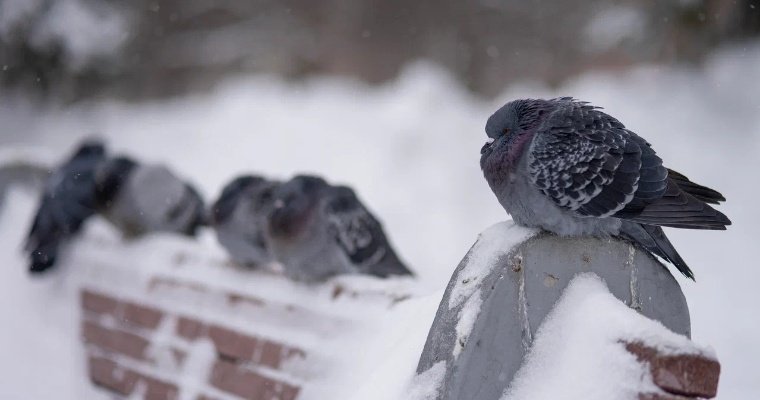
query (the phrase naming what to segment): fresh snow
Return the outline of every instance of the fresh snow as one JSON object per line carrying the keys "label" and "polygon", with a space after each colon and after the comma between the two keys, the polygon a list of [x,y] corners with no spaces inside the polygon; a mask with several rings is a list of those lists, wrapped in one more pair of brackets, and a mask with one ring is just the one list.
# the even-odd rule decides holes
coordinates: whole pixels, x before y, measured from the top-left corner
{"label": "fresh snow", "polygon": [[3,322],[0,331],[0,399],[94,399],[107,398],[90,386],[85,376],[86,369],[83,350],[79,340],[79,321],[78,294],[71,283],[78,278],[72,274],[62,275],[50,280],[36,280],[28,276],[21,248],[36,201],[29,192],[16,189],[6,192],[7,198],[0,213],[0,263],[2,267],[0,313]]}
{"label": "fresh snow", "polygon": [[415,376],[409,386],[407,399],[412,400],[435,400],[439,389],[443,384],[443,379],[445,378],[446,366],[446,361],[440,361],[425,371]]}
{"label": "fresh snow", "polygon": [[478,316],[481,308],[482,298],[479,288],[480,280],[489,274],[489,269],[494,267],[499,258],[509,253],[513,248],[538,232],[537,230],[518,226],[510,222],[501,222],[490,227],[480,234],[476,242],[466,256],[463,267],[456,275],[453,287],[449,295],[449,309],[457,307],[464,304],[459,312],[459,317],[455,328],[456,334],[456,340],[454,344],[453,354],[456,358],[462,350]]}
{"label": "fresh snow", "polygon": [[611,294],[602,280],[593,273],[586,273],[577,276],[569,283],[562,296],[539,328],[525,363],[518,372],[511,386],[504,395],[503,400],[552,400],[556,399],[575,400],[636,400],[639,393],[661,392],[651,380],[647,365],[636,360],[635,356],[626,351],[621,341],[642,343],[662,350],[667,354],[698,354],[714,358],[712,351],[698,347],[684,336],[677,335],[658,322],[644,317],[626,306]]}
{"label": "fresh snow", "polygon": [[468,254],[465,265],[458,273],[455,279],[455,283],[450,295],[449,304],[450,309],[458,306],[465,300],[473,297],[480,279],[488,275],[488,269],[493,267],[498,258],[506,254],[515,246],[538,232],[534,229],[525,228],[511,223],[499,223],[492,226],[479,235],[478,239]]}
{"label": "fresh snow", "polygon": [[[0,147],[38,149],[41,158],[61,159],[71,151],[73,139],[100,132],[114,150],[132,153],[146,162],[163,162],[198,184],[202,194],[210,201],[235,174],[253,171],[283,179],[298,171],[322,174],[334,182],[352,185],[371,210],[377,213],[400,255],[420,277],[411,289],[419,302],[392,308],[380,333],[396,339],[385,342],[380,334],[355,351],[368,356],[355,359],[350,381],[333,382],[348,392],[367,394],[363,399],[392,399],[392,393],[403,393],[414,368],[437,303],[457,264],[483,229],[506,217],[484,180],[478,162],[486,118],[505,101],[513,98],[572,95],[600,106],[651,142],[668,166],[705,185],[719,189],[729,200],[720,207],[735,222],[725,233],[667,229],[669,237],[696,273],[697,284],[678,277],[690,306],[694,341],[713,346],[722,365],[720,399],[744,399],[760,391],[760,382],[753,364],[760,356],[754,261],[760,210],[752,205],[759,192],[751,177],[760,167],[760,46],[746,44],[719,51],[700,68],[645,66],[621,73],[588,73],[555,89],[529,82],[510,87],[492,102],[474,98],[440,69],[422,64],[411,66],[394,82],[374,88],[346,79],[324,78],[289,84],[269,75],[234,79],[209,92],[175,99],[134,104],[112,100],[61,107],[40,107],[18,97],[0,96]],[[0,310],[5,325],[0,336],[0,376],[9,379],[0,386],[0,398],[92,398],[83,371],[72,282],[86,266],[74,264],[75,256],[103,259],[140,255],[141,261],[162,260],[165,254],[189,247],[201,266],[205,259],[221,260],[225,255],[208,232],[196,243],[163,235],[124,245],[124,253],[104,254],[90,250],[107,230],[101,220],[88,225],[87,240],[72,247],[59,272],[43,279],[28,278],[20,249],[36,200],[27,193],[15,192],[6,200],[0,225],[3,266],[0,281],[5,300]],[[290,285],[274,285],[272,294],[308,303],[308,289],[289,294]],[[202,270],[212,280],[219,274],[208,266]],[[31,384],[44,376],[46,385]],[[220,287],[233,283],[219,279]]]}

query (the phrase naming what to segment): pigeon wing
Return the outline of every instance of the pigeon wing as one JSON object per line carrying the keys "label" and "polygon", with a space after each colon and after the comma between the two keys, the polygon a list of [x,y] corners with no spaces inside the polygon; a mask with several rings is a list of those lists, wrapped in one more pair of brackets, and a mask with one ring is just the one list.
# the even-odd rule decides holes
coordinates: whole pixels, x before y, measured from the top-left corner
{"label": "pigeon wing", "polygon": [[663,191],[666,172],[660,160],[653,151],[645,157],[635,135],[626,129],[620,122],[586,103],[572,101],[563,104],[549,116],[539,128],[528,155],[528,169],[533,182],[541,192],[559,206],[576,212],[582,216],[603,217],[613,215],[632,201],[641,181],[642,171],[646,170],[650,183],[645,184],[646,190]]}
{"label": "pigeon wing", "polygon": [[353,191],[344,187],[336,189],[336,194],[330,198],[326,206],[328,225],[328,230],[348,258],[354,266],[361,267],[373,265],[383,258],[387,250],[385,237],[380,224],[360,202]]}
{"label": "pigeon wing", "polygon": [[[679,185],[689,180],[679,174],[669,179],[668,171],[649,143],[624,127],[622,123],[598,109],[583,102],[572,101],[564,104],[551,114],[538,130],[529,154],[529,172],[535,185],[558,206],[577,212],[580,216],[605,217],[611,216],[644,224],[693,229],[724,229],[731,221],[700,199],[684,191]],[[712,192],[704,196],[716,197]]]}

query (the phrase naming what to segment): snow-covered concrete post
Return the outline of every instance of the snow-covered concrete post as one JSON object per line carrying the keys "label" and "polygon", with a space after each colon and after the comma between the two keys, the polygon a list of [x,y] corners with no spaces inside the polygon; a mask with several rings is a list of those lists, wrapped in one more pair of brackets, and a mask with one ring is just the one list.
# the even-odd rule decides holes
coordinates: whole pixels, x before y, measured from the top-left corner
{"label": "snow-covered concrete post", "polygon": [[445,372],[437,392],[437,399],[495,400],[500,398],[520,367],[540,325],[573,277],[590,271],[601,277],[615,297],[644,316],[660,322],[672,332],[690,337],[690,321],[688,307],[679,285],[665,267],[648,254],[621,239],[563,238],[516,226],[511,222],[503,222],[484,231],[455,271],[445,293],[430,331],[417,369],[418,373],[443,368]]}

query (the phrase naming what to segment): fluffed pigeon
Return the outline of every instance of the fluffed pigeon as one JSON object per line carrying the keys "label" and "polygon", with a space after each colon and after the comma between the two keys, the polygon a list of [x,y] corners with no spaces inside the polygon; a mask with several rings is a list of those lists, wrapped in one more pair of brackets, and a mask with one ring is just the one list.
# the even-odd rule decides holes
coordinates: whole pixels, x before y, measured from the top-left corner
{"label": "fluffed pigeon", "polygon": [[665,235],[661,227],[696,229],[724,230],[731,222],[727,217],[706,203],[716,204],[726,199],[720,193],[690,181],[684,175],[665,168],[649,143],[625,127],[621,122],[587,103],[568,97],[547,100],[517,100],[507,103],[487,120],[486,131],[489,141],[482,147],[480,164],[486,180],[501,204],[517,224],[540,228],[561,235],[625,236],[650,252],[670,262],[684,275],[693,279],[693,273]]}
{"label": "fluffed pigeon", "polygon": [[72,239],[81,229],[84,222],[97,211],[94,197],[95,187],[95,171],[105,159],[105,150],[102,143],[95,141],[85,141],[69,159],[54,171],[46,181],[39,207],[28,235],[25,248],[29,253],[30,264],[28,269],[33,273],[41,273],[53,267],[57,260],[61,246]]}
{"label": "fluffed pigeon", "polygon": [[279,183],[257,176],[245,175],[236,178],[224,187],[220,196],[212,206],[209,215],[209,222],[215,231],[219,242],[229,254],[233,261],[244,266],[257,267],[271,263],[273,259],[266,238],[266,231],[267,217],[272,208],[273,202],[273,191]]}
{"label": "fluffed pigeon", "polygon": [[143,165],[127,157],[122,156],[109,159],[100,166],[96,174],[97,193],[96,197],[99,212],[127,237],[134,237],[153,232],[170,232],[193,236],[199,227],[205,223],[205,213],[204,202],[194,187],[181,179],[163,165]]}
{"label": "fluffed pigeon", "polygon": [[268,218],[268,238],[274,255],[284,268],[285,274],[294,279],[308,281],[320,281],[337,274],[358,273],[386,277],[392,275],[412,275],[411,271],[405,267],[391,247],[380,224],[362,204],[351,189],[344,187],[333,187],[319,177],[300,175],[279,186],[275,191],[275,207]]}

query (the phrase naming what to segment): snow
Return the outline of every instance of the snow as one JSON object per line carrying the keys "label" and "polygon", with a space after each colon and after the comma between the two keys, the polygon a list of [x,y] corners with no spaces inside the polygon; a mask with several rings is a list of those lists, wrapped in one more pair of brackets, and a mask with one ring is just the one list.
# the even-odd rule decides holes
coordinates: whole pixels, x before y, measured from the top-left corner
{"label": "snow", "polygon": [[482,299],[480,291],[475,291],[465,303],[460,312],[455,329],[456,335],[456,339],[454,344],[454,348],[452,352],[455,358],[459,356],[470,334],[481,309]]}
{"label": "snow", "polygon": [[714,358],[712,351],[698,347],[684,336],[677,335],[658,322],[644,317],[626,306],[611,294],[602,280],[593,273],[585,273],[575,277],[568,285],[560,299],[539,328],[525,363],[518,372],[511,386],[504,395],[503,400],[581,399],[586,400],[636,400],[639,393],[660,392],[651,380],[648,365],[638,362],[635,356],[626,351],[621,341],[630,343],[641,342],[648,346],[663,350],[667,354],[698,354]]}
{"label": "snow", "polygon": [[[24,362],[20,370],[6,362],[0,364],[18,384],[0,387],[0,398],[26,398],[33,375],[41,370],[52,376],[50,385],[36,388],[35,398],[103,398],[103,393],[94,391],[85,377],[84,350],[79,337],[78,288],[84,286],[181,314],[256,335],[307,350],[309,363],[296,360],[286,369],[295,371],[296,378],[277,370],[265,369],[258,372],[284,381],[303,385],[301,399],[350,398],[401,398],[407,382],[412,376],[443,292],[420,293],[414,280],[408,278],[380,279],[363,276],[342,276],[321,284],[300,284],[265,271],[256,272],[230,266],[210,231],[206,231],[198,240],[164,234],[125,242],[116,230],[101,217],[89,221],[81,238],[70,246],[65,262],[43,279],[33,279],[26,274],[20,249],[25,229],[19,229],[31,216],[36,200],[31,192],[14,188],[9,191],[0,234],[4,257],[14,257],[5,265],[13,265],[13,274],[8,274],[2,284],[16,289],[6,291],[14,300],[43,295],[39,300],[22,303],[27,310],[18,310],[16,302],[5,302],[0,310],[8,323],[0,337],[0,351]],[[188,342],[174,336],[177,315],[170,313],[150,336],[149,352],[157,361],[155,368],[116,355],[118,363],[170,381],[176,380],[169,374],[176,366],[170,348],[182,349],[189,355],[183,371],[181,398],[193,398],[202,391],[223,398],[229,397],[204,383],[216,354],[208,341]],[[227,306],[227,291],[265,299],[268,307]],[[203,293],[190,287],[156,286],[157,279],[203,284]],[[39,339],[52,340],[51,346],[33,346]],[[107,320],[100,322],[109,327],[117,322]],[[154,288],[149,294],[144,290],[152,283]],[[52,331],[45,325],[49,323],[57,324]],[[56,301],[52,310],[45,304]],[[64,366],[67,374],[58,372]],[[342,294],[335,295],[338,286]]]}
{"label": "snow", "polygon": [[439,389],[442,385],[446,370],[446,361],[440,361],[427,370],[421,373],[415,377],[409,387],[408,395],[407,399],[420,400],[435,400]]}
{"label": "snow", "polygon": [[3,267],[0,282],[0,292],[4,296],[0,306],[3,327],[0,331],[0,375],[0,399],[46,399],[59,398],[82,399],[97,399],[105,397],[90,386],[83,373],[86,369],[83,352],[79,343],[79,323],[78,294],[70,283],[77,277],[63,274],[57,280],[36,280],[29,276],[24,267],[24,258],[20,250],[35,203],[30,193],[15,189],[7,192],[8,199],[0,212],[0,263]]}
{"label": "snow", "polygon": [[[756,309],[753,253],[759,233],[760,209],[750,206],[759,193],[750,176],[760,169],[760,68],[760,46],[744,43],[718,52],[701,68],[643,66],[624,73],[589,73],[554,89],[528,82],[510,87],[493,102],[474,98],[438,68],[423,64],[412,65],[394,82],[375,88],[345,79],[323,78],[289,84],[269,75],[234,79],[209,92],[176,99],[132,104],[113,100],[62,107],[41,107],[19,98],[0,97],[0,145],[4,148],[40,148],[56,160],[68,154],[76,138],[101,131],[116,151],[130,152],[146,162],[164,162],[180,174],[196,182],[205,198],[212,199],[232,176],[252,170],[282,179],[300,171],[321,174],[333,182],[352,185],[371,210],[378,214],[399,254],[419,276],[417,283],[397,289],[415,294],[412,303],[400,302],[379,320],[389,325],[370,324],[375,315],[367,314],[366,345],[352,344],[357,354],[369,354],[348,367],[351,385],[336,381],[330,390],[345,390],[338,398],[350,398],[363,389],[367,399],[389,399],[406,389],[441,294],[454,269],[481,230],[506,217],[478,170],[478,152],[485,138],[483,126],[490,113],[511,98],[571,95],[601,106],[653,144],[668,166],[726,195],[728,202],[719,208],[735,221],[727,232],[668,230],[668,235],[696,273],[696,284],[678,277],[690,305],[694,341],[712,345],[722,365],[720,399],[742,399],[760,391],[760,382],[753,366],[760,355],[756,342],[760,327]],[[0,307],[5,328],[0,335],[0,354],[9,354],[4,360],[24,359],[24,363],[0,361],[0,374],[10,382],[0,386],[0,398],[19,398],[41,374],[51,381],[49,385],[32,385],[33,398],[92,398],[83,380],[72,285],[83,265],[74,263],[76,256],[108,261],[111,254],[93,251],[104,235],[121,248],[102,222],[88,225],[87,240],[72,247],[55,275],[38,281],[27,277],[19,249],[35,200],[22,192],[14,192],[5,203],[0,228],[1,284],[6,301]],[[161,235],[125,245],[121,257],[140,255],[141,262],[162,261],[167,253],[185,252],[195,266],[225,257],[211,235],[205,233],[197,243]],[[260,278],[271,287],[267,295],[306,304],[321,291],[313,288],[297,290],[277,279]],[[220,287],[237,285],[226,273],[207,266],[202,273]],[[461,283],[461,302],[469,286]],[[388,397],[373,396],[372,387]],[[373,328],[383,335],[368,336]]]}
{"label": "snow", "polygon": [[499,258],[509,253],[513,247],[527,239],[538,232],[538,230],[521,227],[511,223],[502,222],[491,226],[479,235],[476,242],[466,256],[465,264],[456,276],[454,286],[450,294],[448,305],[450,309],[464,304],[459,312],[459,317],[455,328],[457,339],[454,344],[453,354],[456,358],[462,350],[473,327],[479,313],[482,300],[479,288],[479,280],[488,275],[489,269],[494,266]]}
{"label": "snow", "polygon": [[455,308],[465,300],[473,297],[473,293],[477,288],[478,279],[486,276],[489,268],[494,266],[499,257],[505,255],[515,246],[539,231],[507,223],[499,223],[492,226],[479,235],[478,239],[468,254],[465,266],[459,271],[449,299],[449,308]]}

